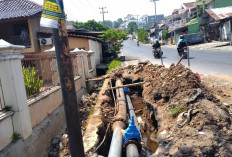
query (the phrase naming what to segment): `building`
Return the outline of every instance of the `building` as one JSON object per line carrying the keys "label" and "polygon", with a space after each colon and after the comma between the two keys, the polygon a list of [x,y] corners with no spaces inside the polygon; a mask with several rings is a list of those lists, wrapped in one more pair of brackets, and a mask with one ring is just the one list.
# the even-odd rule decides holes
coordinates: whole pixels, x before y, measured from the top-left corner
{"label": "building", "polygon": [[[42,10],[42,6],[30,1],[26,0],[5,0],[0,2],[0,38],[12,44],[17,45],[23,45],[26,47],[23,51],[26,60],[28,54],[30,59],[32,54],[44,54],[45,50],[52,48],[54,44],[52,33],[52,29],[40,27],[40,21]],[[98,66],[102,60],[102,41],[96,37],[102,32],[91,32],[84,30],[76,30],[75,32],[72,28],[69,32],[69,46],[71,50],[77,48],[82,49],[87,51],[91,50],[95,52],[95,65],[91,65],[95,68],[97,64]],[[52,79],[51,72],[50,64],[42,59],[36,59],[41,61],[36,61],[37,66],[36,66],[44,79],[44,80],[48,81]],[[96,74],[96,69],[94,69],[94,73]],[[43,65],[47,65],[46,67]],[[35,66],[35,64],[32,65]]]}
{"label": "building", "polygon": [[[154,26],[155,22],[155,15],[147,16],[149,15],[145,15],[141,16],[139,20],[142,25],[146,25],[146,26],[150,27]],[[156,15],[156,22],[158,23],[162,23],[164,19],[164,15],[162,14],[160,15]]]}
{"label": "building", "polygon": [[228,6],[230,7],[217,8],[211,9],[206,9],[206,11],[204,15],[203,13],[201,24],[200,22],[201,29],[204,34],[204,37],[209,41],[213,40],[222,41],[231,41],[232,37],[231,38],[232,32],[232,6]]}
{"label": "building", "polygon": [[[197,11],[197,18],[192,21],[193,24],[191,30],[192,28],[193,32],[198,32],[198,30],[200,35],[204,35],[205,29],[201,27],[200,26],[202,19],[202,17],[205,18],[208,16],[206,15],[207,16],[203,15],[206,13],[206,9],[222,8],[225,7],[232,6],[232,0],[196,0],[195,7],[196,5]],[[216,34],[218,34],[217,32]]]}

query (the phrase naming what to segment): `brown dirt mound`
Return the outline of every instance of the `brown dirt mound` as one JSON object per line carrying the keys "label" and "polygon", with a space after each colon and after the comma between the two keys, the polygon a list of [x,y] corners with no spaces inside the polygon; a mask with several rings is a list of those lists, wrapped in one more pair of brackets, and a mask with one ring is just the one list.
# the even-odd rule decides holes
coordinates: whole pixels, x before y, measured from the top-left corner
{"label": "brown dirt mound", "polygon": [[[231,142],[232,138],[231,115],[229,114],[228,107],[223,106],[219,99],[214,96],[213,92],[201,83],[197,75],[193,73],[190,69],[181,65],[175,66],[174,64],[169,68],[157,65],[153,65],[149,62],[141,62],[136,65],[131,65],[127,67],[114,70],[108,75],[112,78],[123,78],[125,81],[129,79],[131,82],[138,82],[143,81],[143,99],[148,105],[144,111],[144,115],[147,122],[151,123],[150,126],[156,124],[156,128],[158,139],[160,144],[157,152],[159,155],[170,156],[232,156],[232,146]],[[154,126],[149,129],[154,132]],[[150,114],[152,110],[154,114]],[[154,115],[152,116],[145,116],[147,115]]]}

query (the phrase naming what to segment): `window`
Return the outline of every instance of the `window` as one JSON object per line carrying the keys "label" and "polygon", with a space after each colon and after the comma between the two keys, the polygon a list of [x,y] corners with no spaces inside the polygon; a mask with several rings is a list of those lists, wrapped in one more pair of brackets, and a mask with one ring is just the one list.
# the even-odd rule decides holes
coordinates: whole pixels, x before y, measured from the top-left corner
{"label": "window", "polygon": [[9,39],[12,44],[19,45],[23,45],[27,47],[31,47],[30,35],[28,25],[27,23],[23,23],[19,24],[14,24],[13,27],[13,31],[14,35]]}

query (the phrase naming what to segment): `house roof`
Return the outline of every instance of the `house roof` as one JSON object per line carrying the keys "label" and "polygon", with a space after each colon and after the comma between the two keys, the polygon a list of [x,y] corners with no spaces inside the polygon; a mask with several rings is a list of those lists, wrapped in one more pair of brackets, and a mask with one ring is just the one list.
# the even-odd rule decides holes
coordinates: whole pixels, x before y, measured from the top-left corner
{"label": "house roof", "polygon": [[186,8],[184,9],[194,8],[195,6],[195,2],[192,2],[188,3],[183,3],[183,6]]}
{"label": "house roof", "polygon": [[90,39],[95,41],[102,42],[104,41],[100,39],[95,37],[82,35],[70,34],[68,34],[69,37],[80,38]]}
{"label": "house roof", "polygon": [[216,20],[222,20],[228,18],[232,18],[232,6],[228,6],[230,7],[219,8],[211,9],[207,9],[206,12],[212,17]]}
{"label": "house roof", "polygon": [[80,35],[89,36],[96,37],[96,39],[99,35],[103,34],[103,32],[97,31],[90,31],[83,29],[69,29],[67,30],[69,34],[73,34]]}
{"label": "house roof", "polygon": [[31,16],[36,14],[42,12],[42,6],[28,0],[2,0],[4,1],[0,1],[0,20],[6,20],[18,18],[23,18]]}

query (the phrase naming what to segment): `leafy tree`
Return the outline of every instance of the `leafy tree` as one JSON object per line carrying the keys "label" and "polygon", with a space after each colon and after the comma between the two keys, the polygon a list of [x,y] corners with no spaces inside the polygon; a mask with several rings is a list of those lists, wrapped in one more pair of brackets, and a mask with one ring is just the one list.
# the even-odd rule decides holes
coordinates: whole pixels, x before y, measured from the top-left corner
{"label": "leafy tree", "polygon": [[163,39],[167,39],[171,37],[171,33],[167,30],[163,32],[162,37]]}
{"label": "leafy tree", "polygon": [[123,22],[123,19],[122,18],[118,18],[117,22],[120,24],[124,23]]}
{"label": "leafy tree", "polygon": [[129,35],[130,34],[136,31],[137,30],[137,26],[136,22],[130,22],[127,27],[129,28],[127,28],[128,30]]}
{"label": "leafy tree", "polygon": [[118,21],[114,21],[113,24],[114,29],[115,28],[119,28],[120,27],[120,23]]}
{"label": "leafy tree", "polygon": [[72,25],[77,29],[84,29],[92,31],[104,31],[108,30],[108,27],[103,25],[99,22],[97,22],[94,20],[90,20],[86,22],[79,22]]}
{"label": "leafy tree", "polygon": [[103,22],[101,23],[109,28],[113,28],[113,24],[112,21],[108,20],[106,20]]}
{"label": "leafy tree", "polygon": [[143,29],[139,29],[138,32],[138,41],[146,43],[148,43],[148,34],[149,36],[148,32]]}
{"label": "leafy tree", "polygon": [[109,47],[108,51],[106,52],[113,54],[114,57],[118,57],[116,56],[120,53],[120,49],[121,49],[123,45],[123,41],[128,39],[128,34],[123,32],[122,30],[116,29],[110,29],[106,31],[101,35],[98,36],[105,42],[108,43]]}
{"label": "leafy tree", "polygon": [[132,14],[128,14],[126,17],[127,21],[130,20],[136,20],[136,19]]}

